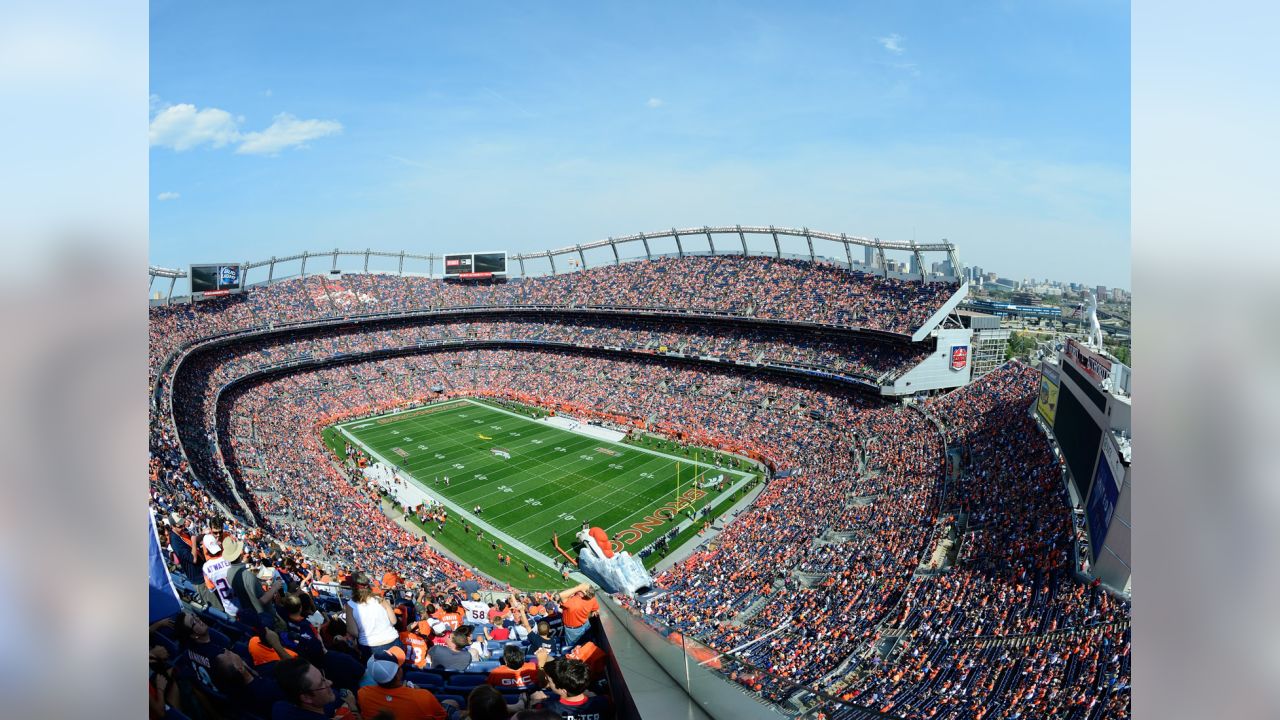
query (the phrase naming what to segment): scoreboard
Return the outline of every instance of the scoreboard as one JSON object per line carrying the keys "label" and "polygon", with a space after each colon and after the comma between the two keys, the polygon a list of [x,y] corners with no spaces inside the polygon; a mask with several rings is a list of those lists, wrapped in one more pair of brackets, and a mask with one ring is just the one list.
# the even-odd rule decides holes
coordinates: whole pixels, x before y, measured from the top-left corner
{"label": "scoreboard", "polygon": [[241,292],[243,288],[243,266],[238,263],[222,263],[218,264],[202,264],[189,266],[189,276],[192,299],[198,299],[225,296],[231,294]]}
{"label": "scoreboard", "polygon": [[488,278],[496,276],[505,276],[507,272],[507,255],[505,251],[496,252],[466,253],[445,254],[444,259],[444,274],[446,278],[470,279],[475,278]]}

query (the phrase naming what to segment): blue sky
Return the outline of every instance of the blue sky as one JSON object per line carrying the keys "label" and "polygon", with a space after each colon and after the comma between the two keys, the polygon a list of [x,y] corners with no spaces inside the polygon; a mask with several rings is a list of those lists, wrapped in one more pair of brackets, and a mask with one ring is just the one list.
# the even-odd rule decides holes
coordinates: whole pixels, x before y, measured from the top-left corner
{"label": "blue sky", "polygon": [[1117,2],[891,3],[545,3],[385,4],[160,2],[151,3],[151,263],[172,268],[203,261],[242,260],[334,247],[441,252],[462,249],[536,250],[660,228],[730,224],[796,226],[897,240],[948,238],[959,246],[962,261],[1016,277],[1047,277],[1129,288],[1129,5]]}

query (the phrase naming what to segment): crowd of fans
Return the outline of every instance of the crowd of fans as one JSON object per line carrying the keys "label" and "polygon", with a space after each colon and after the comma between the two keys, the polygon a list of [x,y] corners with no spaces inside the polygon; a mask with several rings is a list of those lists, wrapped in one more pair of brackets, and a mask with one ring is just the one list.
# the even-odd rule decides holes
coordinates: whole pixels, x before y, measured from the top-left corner
{"label": "crowd of fans", "polygon": [[478,306],[508,307],[533,305],[563,307],[582,306],[630,307],[714,312],[767,319],[804,321],[909,334],[926,321],[956,289],[955,284],[889,279],[818,263],[753,256],[690,256],[630,262],[562,274],[488,283],[462,283],[421,277],[380,274],[352,274],[332,279],[320,276],[290,279],[249,290],[241,295],[151,308],[150,339],[153,377],[160,361],[179,346],[205,335],[345,315]]}
{"label": "crowd of fans", "polygon": [[[820,336],[648,322],[508,318],[300,332],[243,342],[194,355],[163,394],[152,419],[152,503],[174,530],[190,534],[215,524],[247,539],[246,556],[266,557],[304,577],[335,577],[354,569],[398,573],[428,587],[482,581],[433,551],[380,513],[378,497],[335,464],[320,438],[320,429],[339,420],[450,396],[477,395],[507,398],[640,427],[763,459],[776,474],[757,499],[711,542],[655,579],[668,593],[643,609],[652,622],[770,672],[735,675],[737,681],[772,700],[783,700],[799,682],[905,718],[1123,717],[1128,715],[1130,606],[1076,575],[1072,517],[1056,460],[1027,411],[1036,396],[1035,371],[1014,362],[961,390],[914,406],[889,406],[852,390],[754,372],[544,348],[456,349],[306,369],[234,385],[215,403],[219,389],[260,366],[459,338],[525,340],[723,356],[755,362],[770,358],[873,375],[911,361],[910,350]],[[454,293],[515,292],[448,285],[433,297],[412,278],[370,275],[285,282],[228,302],[208,325],[200,305],[152,312],[153,368],[179,343],[219,331],[324,315],[336,307],[374,312],[429,296],[418,305],[483,303]],[[615,304],[645,304],[617,274],[641,264],[640,276],[661,276],[681,268],[665,260],[598,269],[599,278],[562,280],[561,304],[575,304],[614,284]],[[739,264],[718,292],[727,295],[746,277],[755,315],[771,307],[754,258]],[[239,525],[215,505],[238,506],[222,471],[224,464],[261,528]],[[942,537],[960,536],[959,554],[940,569],[932,558]],[[944,447],[961,449],[965,472],[947,482]],[[686,296],[674,291],[653,296],[674,307]],[[537,301],[533,290],[511,303]],[[798,298],[792,308],[818,312]],[[770,273],[789,266],[769,261]]]}

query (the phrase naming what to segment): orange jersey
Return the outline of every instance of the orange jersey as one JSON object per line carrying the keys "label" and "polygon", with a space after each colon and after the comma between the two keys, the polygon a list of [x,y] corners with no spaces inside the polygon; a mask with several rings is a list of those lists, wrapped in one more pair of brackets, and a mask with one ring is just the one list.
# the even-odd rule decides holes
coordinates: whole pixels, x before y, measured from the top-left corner
{"label": "orange jersey", "polygon": [[295,657],[296,654],[285,648],[286,657],[282,658],[270,646],[264,643],[259,637],[255,636],[250,639],[248,647],[254,665],[258,666],[284,659]]}
{"label": "orange jersey", "polygon": [[406,650],[407,661],[415,667],[421,669],[426,667],[429,647],[428,643],[420,636],[415,633],[405,631],[400,634],[400,639]]}
{"label": "orange jersey", "polygon": [[486,683],[503,691],[512,690],[522,690],[534,688],[538,683],[538,668],[534,662],[527,662],[516,670],[503,665],[491,671]]}
{"label": "orange jersey", "polygon": [[372,718],[385,711],[395,720],[447,720],[449,714],[431,692],[425,689],[404,687],[389,689],[374,685],[359,688],[357,698],[362,716]]}
{"label": "orange jersey", "polygon": [[451,613],[445,612],[440,614],[440,620],[449,626],[451,630],[456,630],[463,622],[463,614],[455,612]]}

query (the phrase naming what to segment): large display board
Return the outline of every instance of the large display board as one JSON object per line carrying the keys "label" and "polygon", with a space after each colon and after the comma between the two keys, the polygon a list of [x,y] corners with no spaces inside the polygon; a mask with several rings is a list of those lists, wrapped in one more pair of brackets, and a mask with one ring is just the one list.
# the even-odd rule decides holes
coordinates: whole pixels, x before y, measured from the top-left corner
{"label": "large display board", "polygon": [[1092,478],[1103,430],[1072,392],[1059,392],[1057,410],[1053,428],[1078,496],[1084,497]]}
{"label": "large display board", "polygon": [[448,254],[444,255],[444,273],[446,278],[480,278],[507,275],[507,258],[506,251],[501,252],[461,253]]}
{"label": "large display board", "polygon": [[1055,420],[1059,400],[1060,380],[1058,369],[1046,362],[1042,364],[1041,371],[1040,391],[1037,403],[1037,411],[1046,422],[1052,427]]}
{"label": "large display board", "polygon": [[188,275],[192,297],[196,299],[223,296],[233,293],[240,292],[243,288],[243,269],[240,263],[220,263],[218,264],[203,264],[190,266]]}

